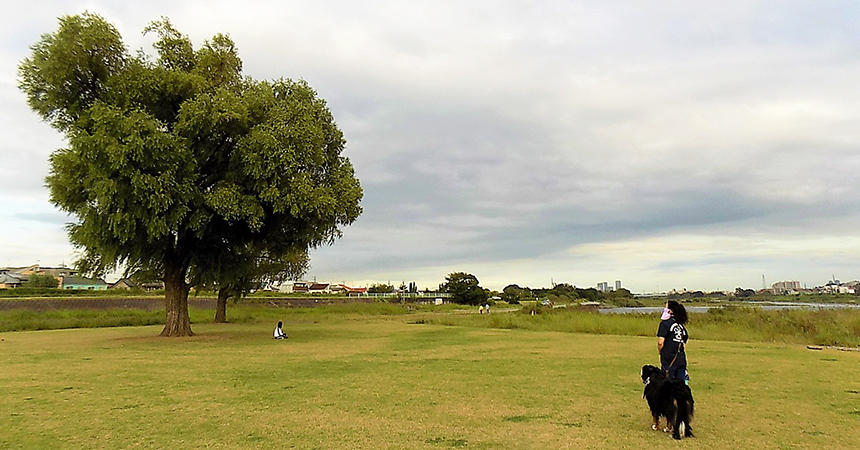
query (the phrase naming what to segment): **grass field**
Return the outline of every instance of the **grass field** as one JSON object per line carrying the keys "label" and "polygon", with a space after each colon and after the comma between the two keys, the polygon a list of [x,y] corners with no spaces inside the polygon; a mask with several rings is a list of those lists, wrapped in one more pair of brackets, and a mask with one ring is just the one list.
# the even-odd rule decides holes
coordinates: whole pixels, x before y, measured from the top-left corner
{"label": "grass field", "polygon": [[860,352],[811,351],[800,345],[694,340],[688,347],[693,392],[696,398],[695,438],[676,445],[669,436],[649,429],[650,418],[640,392],[639,366],[656,361],[654,338],[409,323],[432,313],[402,314],[357,309],[352,311],[281,311],[290,340],[272,341],[270,318],[227,324],[196,324],[193,339],[156,338],[160,326],[15,332],[0,333],[0,448],[132,447],[311,448],[663,448],[670,445],[688,448],[860,448]]}

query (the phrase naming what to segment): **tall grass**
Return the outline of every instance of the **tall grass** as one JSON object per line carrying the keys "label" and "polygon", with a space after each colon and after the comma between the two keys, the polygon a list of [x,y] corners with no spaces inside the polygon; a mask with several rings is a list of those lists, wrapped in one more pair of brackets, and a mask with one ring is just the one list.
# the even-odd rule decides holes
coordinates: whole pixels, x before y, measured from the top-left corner
{"label": "tall grass", "polygon": [[860,346],[860,311],[853,309],[812,309],[770,310],[744,307],[740,308],[714,309],[702,314],[692,314],[689,329],[698,329],[705,339],[808,343],[823,345],[850,346]]}
{"label": "tall grass", "polygon": [[[706,313],[691,313],[687,327],[692,339],[764,342],[778,342],[846,346],[860,346],[860,310],[784,310],[766,311],[761,309],[741,307],[737,308],[713,309]],[[574,310],[558,309],[533,315],[519,313],[482,315],[431,315],[424,319],[424,323],[478,327],[642,336],[655,336],[659,320],[657,314],[604,314]]]}

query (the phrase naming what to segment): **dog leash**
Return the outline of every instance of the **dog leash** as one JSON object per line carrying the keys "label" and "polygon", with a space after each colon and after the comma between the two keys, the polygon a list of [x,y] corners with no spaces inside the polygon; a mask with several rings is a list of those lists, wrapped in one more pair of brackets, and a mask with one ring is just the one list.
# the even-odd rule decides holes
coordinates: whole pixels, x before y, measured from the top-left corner
{"label": "dog leash", "polygon": [[677,359],[678,355],[679,355],[683,348],[684,344],[683,342],[680,342],[672,361],[671,360],[670,364],[666,370],[664,371],[667,378],[668,378],[670,372]]}

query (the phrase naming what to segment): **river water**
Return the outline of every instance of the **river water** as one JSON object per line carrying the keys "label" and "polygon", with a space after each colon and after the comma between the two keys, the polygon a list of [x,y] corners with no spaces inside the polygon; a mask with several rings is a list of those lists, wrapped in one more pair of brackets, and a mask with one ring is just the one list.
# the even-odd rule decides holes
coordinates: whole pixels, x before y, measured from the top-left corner
{"label": "river water", "polygon": [[[750,301],[748,302],[732,302],[731,304],[707,306],[686,306],[685,309],[689,312],[694,312],[698,313],[705,312],[713,308],[721,308],[725,306],[753,306],[766,310],[799,309],[860,309],[860,304],[820,303],[788,302],[778,302]],[[613,308],[599,308],[600,313],[611,314],[641,314],[658,313],[662,311],[664,307],[617,307]]]}

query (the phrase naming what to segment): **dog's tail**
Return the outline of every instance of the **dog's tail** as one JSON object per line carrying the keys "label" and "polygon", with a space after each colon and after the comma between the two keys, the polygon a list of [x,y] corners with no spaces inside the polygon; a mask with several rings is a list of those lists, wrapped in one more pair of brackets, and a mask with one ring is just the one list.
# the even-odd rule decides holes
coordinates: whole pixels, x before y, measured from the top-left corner
{"label": "dog's tail", "polygon": [[691,391],[688,386],[683,386],[679,393],[680,395],[676,398],[675,402],[677,409],[677,433],[674,437],[683,436],[692,436],[692,432],[688,432],[687,428],[689,427],[694,413],[694,402]]}
{"label": "dog's tail", "polygon": [[689,386],[685,386],[684,395],[684,403],[686,404],[689,418],[692,419],[694,415],[694,400]]}

